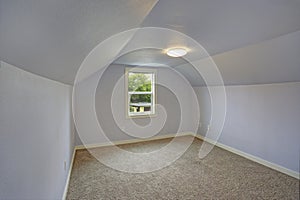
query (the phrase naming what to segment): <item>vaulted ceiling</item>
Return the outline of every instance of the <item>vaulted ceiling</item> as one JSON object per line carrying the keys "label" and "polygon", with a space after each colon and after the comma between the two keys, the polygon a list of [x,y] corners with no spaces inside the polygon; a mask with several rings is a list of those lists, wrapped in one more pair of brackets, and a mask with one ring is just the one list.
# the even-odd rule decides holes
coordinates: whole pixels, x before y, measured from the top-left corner
{"label": "vaulted ceiling", "polygon": [[[79,66],[87,54],[99,43],[112,35],[122,31],[137,27],[163,27],[179,31],[193,38],[205,48],[217,64],[226,84],[247,84],[300,81],[300,20],[300,0],[254,0],[250,1],[232,0],[159,0],[40,0],[0,0],[0,59],[15,66],[42,76],[68,84],[72,84]],[[145,50],[132,53],[115,62],[122,64],[143,64],[141,58],[148,62],[176,66],[184,64],[182,59],[172,60],[156,51],[150,50]],[[185,63],[186,67],[176,69],[184,74],[193,85],[203,85],[202,79],[196,76],[192,67]]]}

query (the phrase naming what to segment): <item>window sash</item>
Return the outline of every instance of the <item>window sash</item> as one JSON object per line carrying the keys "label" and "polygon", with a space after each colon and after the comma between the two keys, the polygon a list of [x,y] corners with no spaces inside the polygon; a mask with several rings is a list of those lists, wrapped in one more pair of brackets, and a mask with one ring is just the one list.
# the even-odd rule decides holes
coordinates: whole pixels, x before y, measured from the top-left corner
{"label": "window sash", "polygon": [[129,92],[127,93],[131,95],[134,94],[153,94],[152,90],[151,92],[144,92],[134,91],[133,92]]}
{"label": "window sash", "polygon": [[[127,95],[126,105],[127,109],[126,110],[126,115],[127,117],[144,116],[150,116],[155,115],[155,102],[156,96],[155,92],[156,88],[155,89],[156,74],[156,70],[154,69],[141,68],[137,68],[129,69],[131,68],[126,68],[125,84],[126,90],[126,97]],[[150,74],[151,74],[151,91],[129,91],[129,85],[128,87],[129,79],[129,74],[131,73]],[[151,96],[151,102],[149,103],[150,105],[150,110],[148,111],[140,112],[142,111],[136,112],[132,112],[131,109],[133,106],[129,105],[132,104],[137,104],[137,106],[139,102],[135,103],[131,103],[131,96],[135,94],[143,95],[150,94]],[[145,109],[145,107],[149,107],[147,106],[139,106],[141,107],[136,106],[135,107],[139,107],[135,109],[141,109],[143,107],[142,109]],[[141,102],[139,103],[143,103],[145,102]]]}
{"label": "window sash", "polygon": [[[129,116],[148,115],[154,113],[153,108],[154,108],[153,103],[153,97],[154,97],[151,91],[150,95],[151,95],[150,99],[151,99],[149,103],[147,102],[131,102],[131,94],[128,93],[128,112]],[[142,106],[143,111],[146,107],[150,107],[150,109],[149,111],[145,111],[141,112],[140,110],[138,112],[130,111],[131,107],[135,107],[136,109],[141,109]],[[148,92],[145,94],[149,94]]]}

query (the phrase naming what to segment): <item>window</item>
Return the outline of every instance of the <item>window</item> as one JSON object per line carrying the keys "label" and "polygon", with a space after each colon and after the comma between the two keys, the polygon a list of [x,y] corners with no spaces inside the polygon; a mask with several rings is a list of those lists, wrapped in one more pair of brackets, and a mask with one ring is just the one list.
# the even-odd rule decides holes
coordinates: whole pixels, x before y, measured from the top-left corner
{"label": "window", "polygon": [[154,115],[155,113],[155,78],[156,72],[154,69],[140,68],[126,68],[125,80],[126,92],[127,117],[141,116]]}

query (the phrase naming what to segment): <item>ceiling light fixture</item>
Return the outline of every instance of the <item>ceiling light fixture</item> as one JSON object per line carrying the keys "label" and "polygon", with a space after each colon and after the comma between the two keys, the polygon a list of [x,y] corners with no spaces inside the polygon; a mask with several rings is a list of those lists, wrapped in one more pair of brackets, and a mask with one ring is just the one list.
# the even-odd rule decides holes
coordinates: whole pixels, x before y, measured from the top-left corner
{"label": "ceiling light fixture", "polygon": [[181,57],[187,54],[187,50],[183,48],[171,48],[173,49],[168,49],[166,53],[168,56],[173,57]]}

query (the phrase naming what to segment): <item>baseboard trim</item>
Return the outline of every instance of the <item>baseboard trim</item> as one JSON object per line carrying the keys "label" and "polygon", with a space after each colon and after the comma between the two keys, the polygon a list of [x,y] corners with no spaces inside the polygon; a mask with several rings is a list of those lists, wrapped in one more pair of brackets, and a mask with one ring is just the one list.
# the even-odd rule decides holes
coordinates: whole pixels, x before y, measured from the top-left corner
{"label": "baseboard trim", "polygon": [[73,166],[75,156],[76,152],[76,148],[74,148],[72,157],[68,172],[68,176],[67,177],[65,186],[62,198],[62,200],[66,200],[68,190],[69,184],[70,179]]}
{"label": "baseboard trim", "polygon": [[[113,144],[109,143],[95,143],[97,144],[82,145],[78,145],[74,147],[74,149],[72,157],[66,182],[64,192],[62,198],[62,200],[66,200],[69,185],[70,177],[72,172],[75,155],[77,150],[93,148],[110,146]],[[114,142],[114,145],[131,144],[141,142],[158,140],[163,139],[173,138],[176,136],[194,136],[196,135],[192,132],[181,132],[183,133],[173,134],[168,134],[145,139],[141,139],[123,140]]]}
{"label": "baseboard trim", "polygon": [[[295,178],[299,179],[299,173],[281,166],[270,162],[258,157],[249,154],[218,142],[214,145],[223,149],[233,153],[241,156],[245,158],[275,170],[288,175]],[[172,138],[176,136],[193,136],[203,141],[205,140],[206,141],[210,143],[216,143],[212,140],[207,138],[206,139],[202,136],[194,133],[192,132],[185,132],[181,133],[175,134],[170,134],[158,136],[146,139],[139,139],[123,140],[114,142],[115,145],[130,144],[141,142],[158,140]],[[109,143],[98,143],[94,144],[85,145],[79,145],[75,146],[71,162],[65,187],[63,195],[62,200],[65,200],[67,196],[67,193],[69,185],[70,178],[72,171],[75,155],[77,150],[101,147],[111,146],[113,144]]]}
{"label": "baseboard trim", "polygon": [[226,150],[233,153],[241,156],[245,158],[258,163],[275,170],[293,177],[299,179],[299,172],[294,171],[286,168],[277,164],[270,162],[258,157],[252,155],[239,150],[226,145],[218,142],[216,144],[214,140],[207,138],[202,137],[204,136],[199,135],[195,135],[195,137],[203,141],[205,140],[206,141],[210,143],[215,143],[216,146]]}
{"label": "baseboard trim", "polygon": [[[183,133],[173,134],[169,134],[157,136],[149,138],[143,139],[135,139],[125,140],[115,141],[114,144],[115,145],[131,144],[135,143],[151,141],[164,139],[173,138],[176,136],[195,136],[195,134],[191,132],[181,132]],[[94,143],[96,144],[80,145],[76,146],[75,148],[76,150],[85,149],[95,148],[99,147],[103,147],[112,146],[112,144],[110,143]]]}

